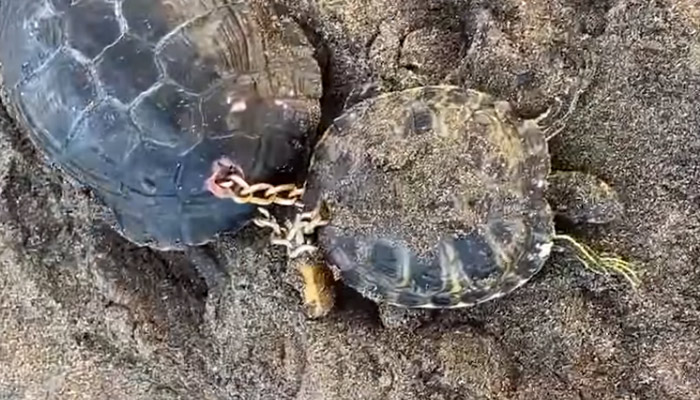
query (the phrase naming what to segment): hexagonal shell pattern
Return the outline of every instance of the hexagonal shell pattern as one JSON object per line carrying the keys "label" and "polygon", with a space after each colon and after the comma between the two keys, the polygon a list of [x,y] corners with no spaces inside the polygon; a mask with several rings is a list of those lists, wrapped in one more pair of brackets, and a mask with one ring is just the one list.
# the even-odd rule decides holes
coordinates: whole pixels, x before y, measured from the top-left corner
{"label": "hexagonal shell pattern", "polygon": [[176,249],[207,242],[222,231],[235,231],[248,221],[253,208],[216,198],[203,188],[215,160],[224,155],[241,165],[248,181],[286,182],[297,178],[310,152],[310,145],[320,116],[321,76],[310,45],[295,22],[257,3],[222,4],[212,0],[141,1],[135,0],[47,0],[41,1],[7,0],[0,2],[1,76],[6,89],[2,99],[42,152],[80,184],[91,188],[115,212],[122,235],[136,243],[163,249]]}

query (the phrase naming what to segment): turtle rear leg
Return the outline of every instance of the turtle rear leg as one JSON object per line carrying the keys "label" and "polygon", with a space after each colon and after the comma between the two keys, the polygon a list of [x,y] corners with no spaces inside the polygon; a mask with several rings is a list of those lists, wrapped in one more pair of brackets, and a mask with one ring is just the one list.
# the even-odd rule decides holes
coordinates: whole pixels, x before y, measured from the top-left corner
{"label": "turtle rear leg", "polygon": [[199,275],[205,281],[210,297],[214,297],[221,293],[231,279],[228,274],[218,261],[215,256],[210,250],[204,246],[187,246],[186,253],[188,258]]}

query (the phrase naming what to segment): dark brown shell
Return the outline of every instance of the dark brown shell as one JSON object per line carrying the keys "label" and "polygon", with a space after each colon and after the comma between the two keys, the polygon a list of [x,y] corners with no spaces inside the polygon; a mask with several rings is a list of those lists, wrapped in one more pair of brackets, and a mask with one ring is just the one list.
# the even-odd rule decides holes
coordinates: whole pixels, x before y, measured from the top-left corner
{"label": "dark brown shell", "polygon": [[297,24],[262,1],[171,0],[1,0],[0,5],[0,79],[5,85],[4,103],[43,153],[77,182],[88,187],[115,212],[121,233],[136,243],[166,249],[205,243],[221,231],[235,231],[248,221],[255,208],[215,197],[204,187],[214,162],[223,156],[235,161],[251,182],[288,183],[303,172],[320,116],[321,75],[310,45]]}
{"label": "dark brown shell", "polygon": [[345,283],[372,300],[408,307],[455,307],[472,305],[502,296],[520,286],[541,269],[551,250],[554,232],[552,212],[544,197],[550,165],[545,137],[535,123],[515,118],[506,102],[496,101],[486,94],[451,86],[429,86],[381,95],[364,101],[347,110],[329,129],[315,151],[308,180],[305,201],[310,208],[325,200],[331,212],[331,224],[319,230],[319,243],[329,263],[338,268]]}

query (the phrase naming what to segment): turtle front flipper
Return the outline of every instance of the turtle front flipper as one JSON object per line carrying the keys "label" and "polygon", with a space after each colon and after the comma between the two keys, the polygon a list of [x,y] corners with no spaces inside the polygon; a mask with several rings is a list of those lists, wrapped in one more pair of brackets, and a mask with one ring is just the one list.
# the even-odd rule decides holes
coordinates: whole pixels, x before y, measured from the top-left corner
{"label": "turtle front flipper", "polygon": [[385,83],[378,77],[370,77],[355,85],[350,91],[347,96],[342,109],[346,110],[354,106],[363,101],[376,96],[388,90]]}
{"label": "turtle front flipper", "polygon": [[551,206],[557,219],[570,225],[593,224],[606,224],[618,219],[622,216],[623,208],[616,191],[605,182],[592,175],[576,171],[558,171],[551,174],[548,178],[547,199]]}
{"label": "turtle front flipper", "polygon": [[199,246],[186,246],[185,251],[189,260],[199,275],[204,281],[207,287],[208,292],[213,297],[223,291],[230,281],[230,277],[224,266],[222,266],[208,245],[201,245]]}

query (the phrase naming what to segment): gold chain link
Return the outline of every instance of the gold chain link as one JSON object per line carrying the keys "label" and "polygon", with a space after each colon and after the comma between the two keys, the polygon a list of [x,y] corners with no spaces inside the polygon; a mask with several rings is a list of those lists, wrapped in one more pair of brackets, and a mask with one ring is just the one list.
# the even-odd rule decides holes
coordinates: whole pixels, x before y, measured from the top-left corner
{"label": "gold chain link", "polygon": [[271,229],[271,244],[286,247],[290,258],[296,258],[304,254],[310,254],[316,251],[317,247],[311,244],[307,237],[313,234],[317,228],[328,224],[329,220],[327,218],[328,211],[325,203],[321,203],[317,208],[309,212],[297,213],[293,221],[286,221],[285,226],[281,226],[265,207],[274,204],[302,208],[303,204],[299,200],[304,193],[304,189],[292,184],[273,185],[266,183],[249,184],[245,179],[242,169],[226,158],[221,158],[213,167],[213,175],[206,181],[210,191],[220,198],[229,198],[238,203],[258,205],[257,210],[261,217],[253,218],[253,223],[260,227]]}
{"label": "gold chain link", "polygon": [[315,232],[316,229],[329,223],[329,220],[323,216],[325,208],[321,206],[312,211],[297,214],[293,222],[286,220],[286,226],[281,226],[266,208],[259,207],[258,211],[261,217],[252,219],[258,227],[268,228],[272,230],[270,242],[275,245],[284,246],[287,250],[288,256],[292,259],[299,257],[304,254],[311,254],[317,251],[317,246],[310,243],[307,237]]}
{"label": "gold chain link", "polygon": [[242,169],[229,160],[224,158],[216,162],[213,168],[213,173],[206,181],[206,185],[210,192],[220,198],[229,198],[238,203],[257,205],[258,217],[251,220],[258,227],[271,229],[270,244],[285,247],[289,260],[295,260],[304,281],[304,303],[313,319],[327,314],[335,303],[330,279],[338,280],[341,275],[333,269],[326,269],[322,263],[317,263],[315,258],[319,248],[313,241],[312,236],[318,228],[329,224],[327,205],[323,201],[311,212],[296,212],[293,220],[286,220],[283,227],[265,206],[274,204],[304,208],[300,199],[305,190],[293,184],[273,185],[265,183],[258,183],[251,185],[246,181]]}
{"label": "gold chain link", "polygon": [[230,198],[234,201],[241,204],[252,204],[260,206],[266,206],[274,204],[286,206],[294,206],[301,207],[299,200],[304,193],[304,189],[299,187],[294,184],[282,184],[277,186],[266,183],[261,183],[249,184],[245,179],[241,170],[228,160],[222,158],[214,167],[214,174],[210,179],[210,183],[215,185],[221,190],[217,190],[219,197],[223,197]]}

